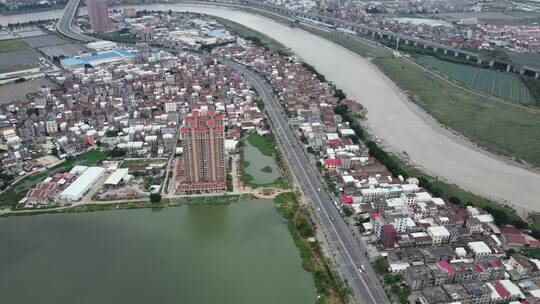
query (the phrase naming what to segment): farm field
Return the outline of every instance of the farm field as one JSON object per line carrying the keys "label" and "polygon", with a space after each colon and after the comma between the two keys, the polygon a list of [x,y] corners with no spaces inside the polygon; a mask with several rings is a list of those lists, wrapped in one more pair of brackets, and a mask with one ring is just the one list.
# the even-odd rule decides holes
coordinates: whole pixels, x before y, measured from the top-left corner
{"label": "farm field", "polygon": [[506,73],[498,71],[446,62],[430,56],[420,56],[417,60],[421,63],[430,67],[458,82],[470,88],[519,103],[530,104],[536,103],[536,100],[528,88],[521,80],[517,74]]}

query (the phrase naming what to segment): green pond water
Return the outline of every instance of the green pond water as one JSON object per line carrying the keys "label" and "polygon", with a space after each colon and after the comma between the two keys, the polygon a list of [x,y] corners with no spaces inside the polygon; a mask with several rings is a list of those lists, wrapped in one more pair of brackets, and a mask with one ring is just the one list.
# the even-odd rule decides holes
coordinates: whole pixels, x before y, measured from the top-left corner
{"label": "green pond water", "polygon": [[[270,183],[281,176],[280,174],[279,167],[273,157],[262,154],[258,148],[252,145],[246,140],[244,150],[244,160],[250,162],[246,169],[245,167],[245,172],[253,177],[253,183],[259,184],[263,184]],[[271,172],[265,172],[261,170],[266,167],[270,167],[272,169]]]}
{"label": "green pond water", "polygon": [[42,304],[79,303],[232,303],[236,304],[249,303],[314,303],[315,289],[311,275],[302,269],[300,256],[286,227],[270,200],[245,200],[237,203],[215,206],[203,205],[168,208],[157,211],[148,209],[122,210],[75,214],[62,214],[4,218],[0,220],[0,291],[1,303],[38,303]]}

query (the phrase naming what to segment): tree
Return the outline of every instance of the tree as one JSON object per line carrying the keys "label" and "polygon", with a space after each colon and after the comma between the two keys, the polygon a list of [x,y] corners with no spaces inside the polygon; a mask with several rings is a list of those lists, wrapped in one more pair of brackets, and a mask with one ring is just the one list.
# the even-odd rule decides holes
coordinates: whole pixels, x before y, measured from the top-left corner
{"label": "tree", "polygon": [[387,267],[386,262],[384,259],[385,258],[378,258],[374,263],[374,267],[375,271],[379,272],[380,273],[384,273],[387,271]]}
{"label": "tree", "polygon": [[152,193],[150,196],[150,201],[153,203],[157,203],[161,202],[162,197],[161,196],[159,193]]}
{"label": "tree", "polygon": [[401,303],[406,303],[411,293],[411,291],[408,287],[404,287],[399,294],[399,299]]}
{"label": "tree", "polygon": [[346,104],[340,103],[334,109],[334,113],[338,114],[338,115],[342,116],[348,113],[348,106]]}
{"label": "tree", "polygon": [[106,136],[107,137],[114,137],[118,136],[118,133],[120,133],[116,130],[108,130],[108,132],[107,130],[105,134]]}
{"label": "tree", "polygon": [[315,154],[315,153],[314,149],[310,146],[308,146],[306,150],[307,150],[308,153]]}
{"label": "tree", "polygon": [[122,149],[116,148],[114,148],[108,152],[109,156],[114,157],[124,157],[126,155],[126,151]]}
{"label": "tree", "polygon": [[336,97],[340,100],[345,99],[347,95],[342,91],[344,90],[338,89],[335,92],[334,97]]}
{"label": "tree", "polygon": [[387,274],[385,275],[384,276],[384,282],[387,284],[395,284],[393,283],[397,282],[396,278],[397,277],[391,274]]}
{"label": "tree", "polygon": [[449,201],[453,204],[459,205],[461,204],[461,200],[458,197],[452,196],[449,199]]}
{"label": "tree", "polygon": [[354,213],[354,212],[351,207],[347,206],[343,206],[342,209],[345,216],[349,217],[353,215]]}

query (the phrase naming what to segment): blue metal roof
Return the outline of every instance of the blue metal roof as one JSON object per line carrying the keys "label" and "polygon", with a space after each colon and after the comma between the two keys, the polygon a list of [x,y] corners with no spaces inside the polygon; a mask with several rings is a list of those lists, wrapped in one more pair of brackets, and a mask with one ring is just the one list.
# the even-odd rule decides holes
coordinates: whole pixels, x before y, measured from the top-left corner
{"label": "blue metal roof", "polygon": [[62,64],[66,66],[72,66],[90,64],[94,61],[118,57],[130,57],[134,56],[134,53],[124,49],[119,48],[117,49],[98,54],[94,55],[83,56],[77,57],[69,58],[62,60]]}

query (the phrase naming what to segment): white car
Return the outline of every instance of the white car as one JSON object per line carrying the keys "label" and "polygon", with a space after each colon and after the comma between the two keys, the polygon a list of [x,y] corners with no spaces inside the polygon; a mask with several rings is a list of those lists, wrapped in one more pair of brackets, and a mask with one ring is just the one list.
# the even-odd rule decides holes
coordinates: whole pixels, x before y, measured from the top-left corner
{"label": "white car", "polygon": [[317,189],[320,193],[320,188],[318,188]]}
{"label": "white car", "polygon": [[321,211],[320,207],[317,207],[317,211],[321,212],[319,211]]}
{"label": "white car", "polygon": [[363,272],[364,271],[360,268],[358,268],[359,273],[362,274]]}

